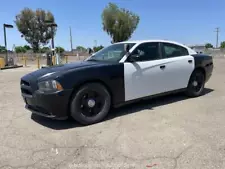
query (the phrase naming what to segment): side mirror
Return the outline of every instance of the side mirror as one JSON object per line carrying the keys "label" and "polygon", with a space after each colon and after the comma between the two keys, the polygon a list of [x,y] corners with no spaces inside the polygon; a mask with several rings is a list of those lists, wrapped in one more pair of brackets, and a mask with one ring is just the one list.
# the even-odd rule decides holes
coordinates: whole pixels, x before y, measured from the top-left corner
{"label": "side mirror", "polygon": [[129,56],[129,60],[130,62],[134,62],[137,61],[140,56],[137,54],[133,54]]}
{"label": "side mirror", "polygon": [[134,62],[138,61],[138,60],[140,56],[137,54],[133,54],[135,53],[131,54],[130,54],[127,59],[128,62]]}
{"label": "side mirror", "polygon": [[143,51],[139,50],[136,51],[138,52],[133,53],[130,55],[129,56],[129,61],[132,62],[138,61],[140,57],[144,55],[145,53]]}

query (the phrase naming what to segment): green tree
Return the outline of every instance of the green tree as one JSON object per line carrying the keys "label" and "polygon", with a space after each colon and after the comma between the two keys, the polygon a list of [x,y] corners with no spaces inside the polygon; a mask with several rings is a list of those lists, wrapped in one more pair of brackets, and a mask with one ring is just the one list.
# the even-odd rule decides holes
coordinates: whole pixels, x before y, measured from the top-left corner
{"label": "green tree", "polygon": [[93,48],[94,52],[98,52],[100,50],[104,48],[104,46],[100,45],[101,46],[97,46]]}
{"label": "green tree", "polygon": [[220,48],[225,48],[225,41],[223,41],[222,43],[221,41]]}
{"label": "green tree", "polygon": [[6,52],[5,46],[1,46],[0,44],[0,53],[2,53]]}
{"label": "green tree", "polygon": [[132,12],[123,8],[119,8],[116,4],[110,3],[109,3],[107,7],[103,10],[102,14],[102,18],[103,30],[106,31],[108,35],[112,38],[112,43],[124,41],[128,40],[136,29],[138,25],[140,20],[139,16]]}
{"label": "green tree", "polygon": [[77,46],[76,49],[76,50],[81,51],[86,51],[87,49],[85,47],[81,46]]}
{"label": "green tree", "polygon": [[213,48],[213,45],[210,43],[206,43],[205,46],[205,48]]}
{"label": "green tree", "polygon": [[32,48],[30,46],[26,45],[24,45],[24,47],[26,50],[30,50]]}
{"label": "green tree", "polygon": [[27,51],[26,48],[25,48],[22,46],[16,46],[15,48],[15,52],[18,53],[25,53]]}
{"label": "green tree", "polygon": [[48,47],[42,47],[39,51],[39,52],[44,53],[48,52],[49,50],[50,52],[50,48]]}
{"label": "green tree", "polygon": [[55,20],[53,15],[51,12],[42,10],[43,9],[38,9],[34,11],[33,10],[28,8],[24,8],[17,16],[16,14],[16,18],[15,22],[19,31],[20,31],[22,35],[25,39],[31,46],[34,52],[37,52],[39,49],[40,45],[46,45],[52,37],[53,36],[54,36],[56,32],[56,28],[54,26],[52,30],[46,22],[47,21],[54,23],[55,23]]}
{"label": "green tree", "polygon": [[57,48],[56,46],[56,52],[58,53],[62,53],[66,50],[62,47],[58,46]]}

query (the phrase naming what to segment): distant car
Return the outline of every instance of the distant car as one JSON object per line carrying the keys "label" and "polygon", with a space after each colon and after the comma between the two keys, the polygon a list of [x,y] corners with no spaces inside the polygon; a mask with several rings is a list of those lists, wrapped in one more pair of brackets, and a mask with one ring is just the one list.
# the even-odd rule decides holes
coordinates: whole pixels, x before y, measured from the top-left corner
{"label": "distant car", "polygon": [[188,96],[193,97],[200,96],[203,92],[205,83],[209,80],[213,70],[213,61],[211,56],[198,54],[188,47],[176,42],[160,40],[146,40],[144,41],[129,41],[113,44],[99,51],[84,61],[77,62],[45,68],[33,72],[26,75],[21,78],[21,90],[27,109],[36,114],[50,118],[63,119],[71,117],[80,123],[88,125],[102,121],[108,113],[111,107],[116,107],[139,100],[167,94],[171,93],[184,91]]}

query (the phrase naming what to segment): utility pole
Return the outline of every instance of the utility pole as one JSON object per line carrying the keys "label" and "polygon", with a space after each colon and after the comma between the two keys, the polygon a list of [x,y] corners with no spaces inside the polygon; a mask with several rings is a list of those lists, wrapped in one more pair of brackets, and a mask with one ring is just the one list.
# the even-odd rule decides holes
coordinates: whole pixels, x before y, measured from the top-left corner
{"label": "utility pole", "polygon": [[70,28],[70,39],[71,49],[71,53],[73,49],[72,39],[72,36],[71,27]]}
{"label": "utility pole", "polygon": [[216,48],[218,48],[218,44],[219,32],[220,32],[219,27],[217,27],[215,33],[216,31]]}
{"label": "utility pole", "polygon": [[6,32],[6,28],[13,28],[13,25],[7,24],[3,24],[4,36],[4,40],[6,53],[5,60],[5,66],[8,66],[8,54],[7,43]]}
{"label": "utility pole", "polygon": [[8,66],[8,55],[7,46],[6,33],[6,28],[4,23],[3,27],[4,31],[4,38],[5,48],[6,52],[5,61],[6,66]]}
{"label": "utility pole", "polygon": [[52,30],[58,26],[57,24],[52,22],[53,21],[47,20],[45,20],[46,25],[50,27],[51,28],[52,40],[52,56],[55,56],[55,52],[54,39],[54,30]]}
{"label": "utility pole", "polygon": [[54,41],[54,37],[53,26],[51,26],[52,38],[52,44],[53,56],[55,55],[55,50]]}

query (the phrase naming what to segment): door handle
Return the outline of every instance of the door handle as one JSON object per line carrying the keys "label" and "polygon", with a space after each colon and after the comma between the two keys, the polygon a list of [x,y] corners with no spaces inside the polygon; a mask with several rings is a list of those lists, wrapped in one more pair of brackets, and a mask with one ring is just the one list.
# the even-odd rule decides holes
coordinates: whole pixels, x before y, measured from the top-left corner
{"label": "door handle", "polygon": [[188,63],[192,63],[192,60],[188,60]]}
{"label": "door handle", "polygon": [[165,67],[167,66],[164,65],[160,66],[160,69],[165,69]]}

